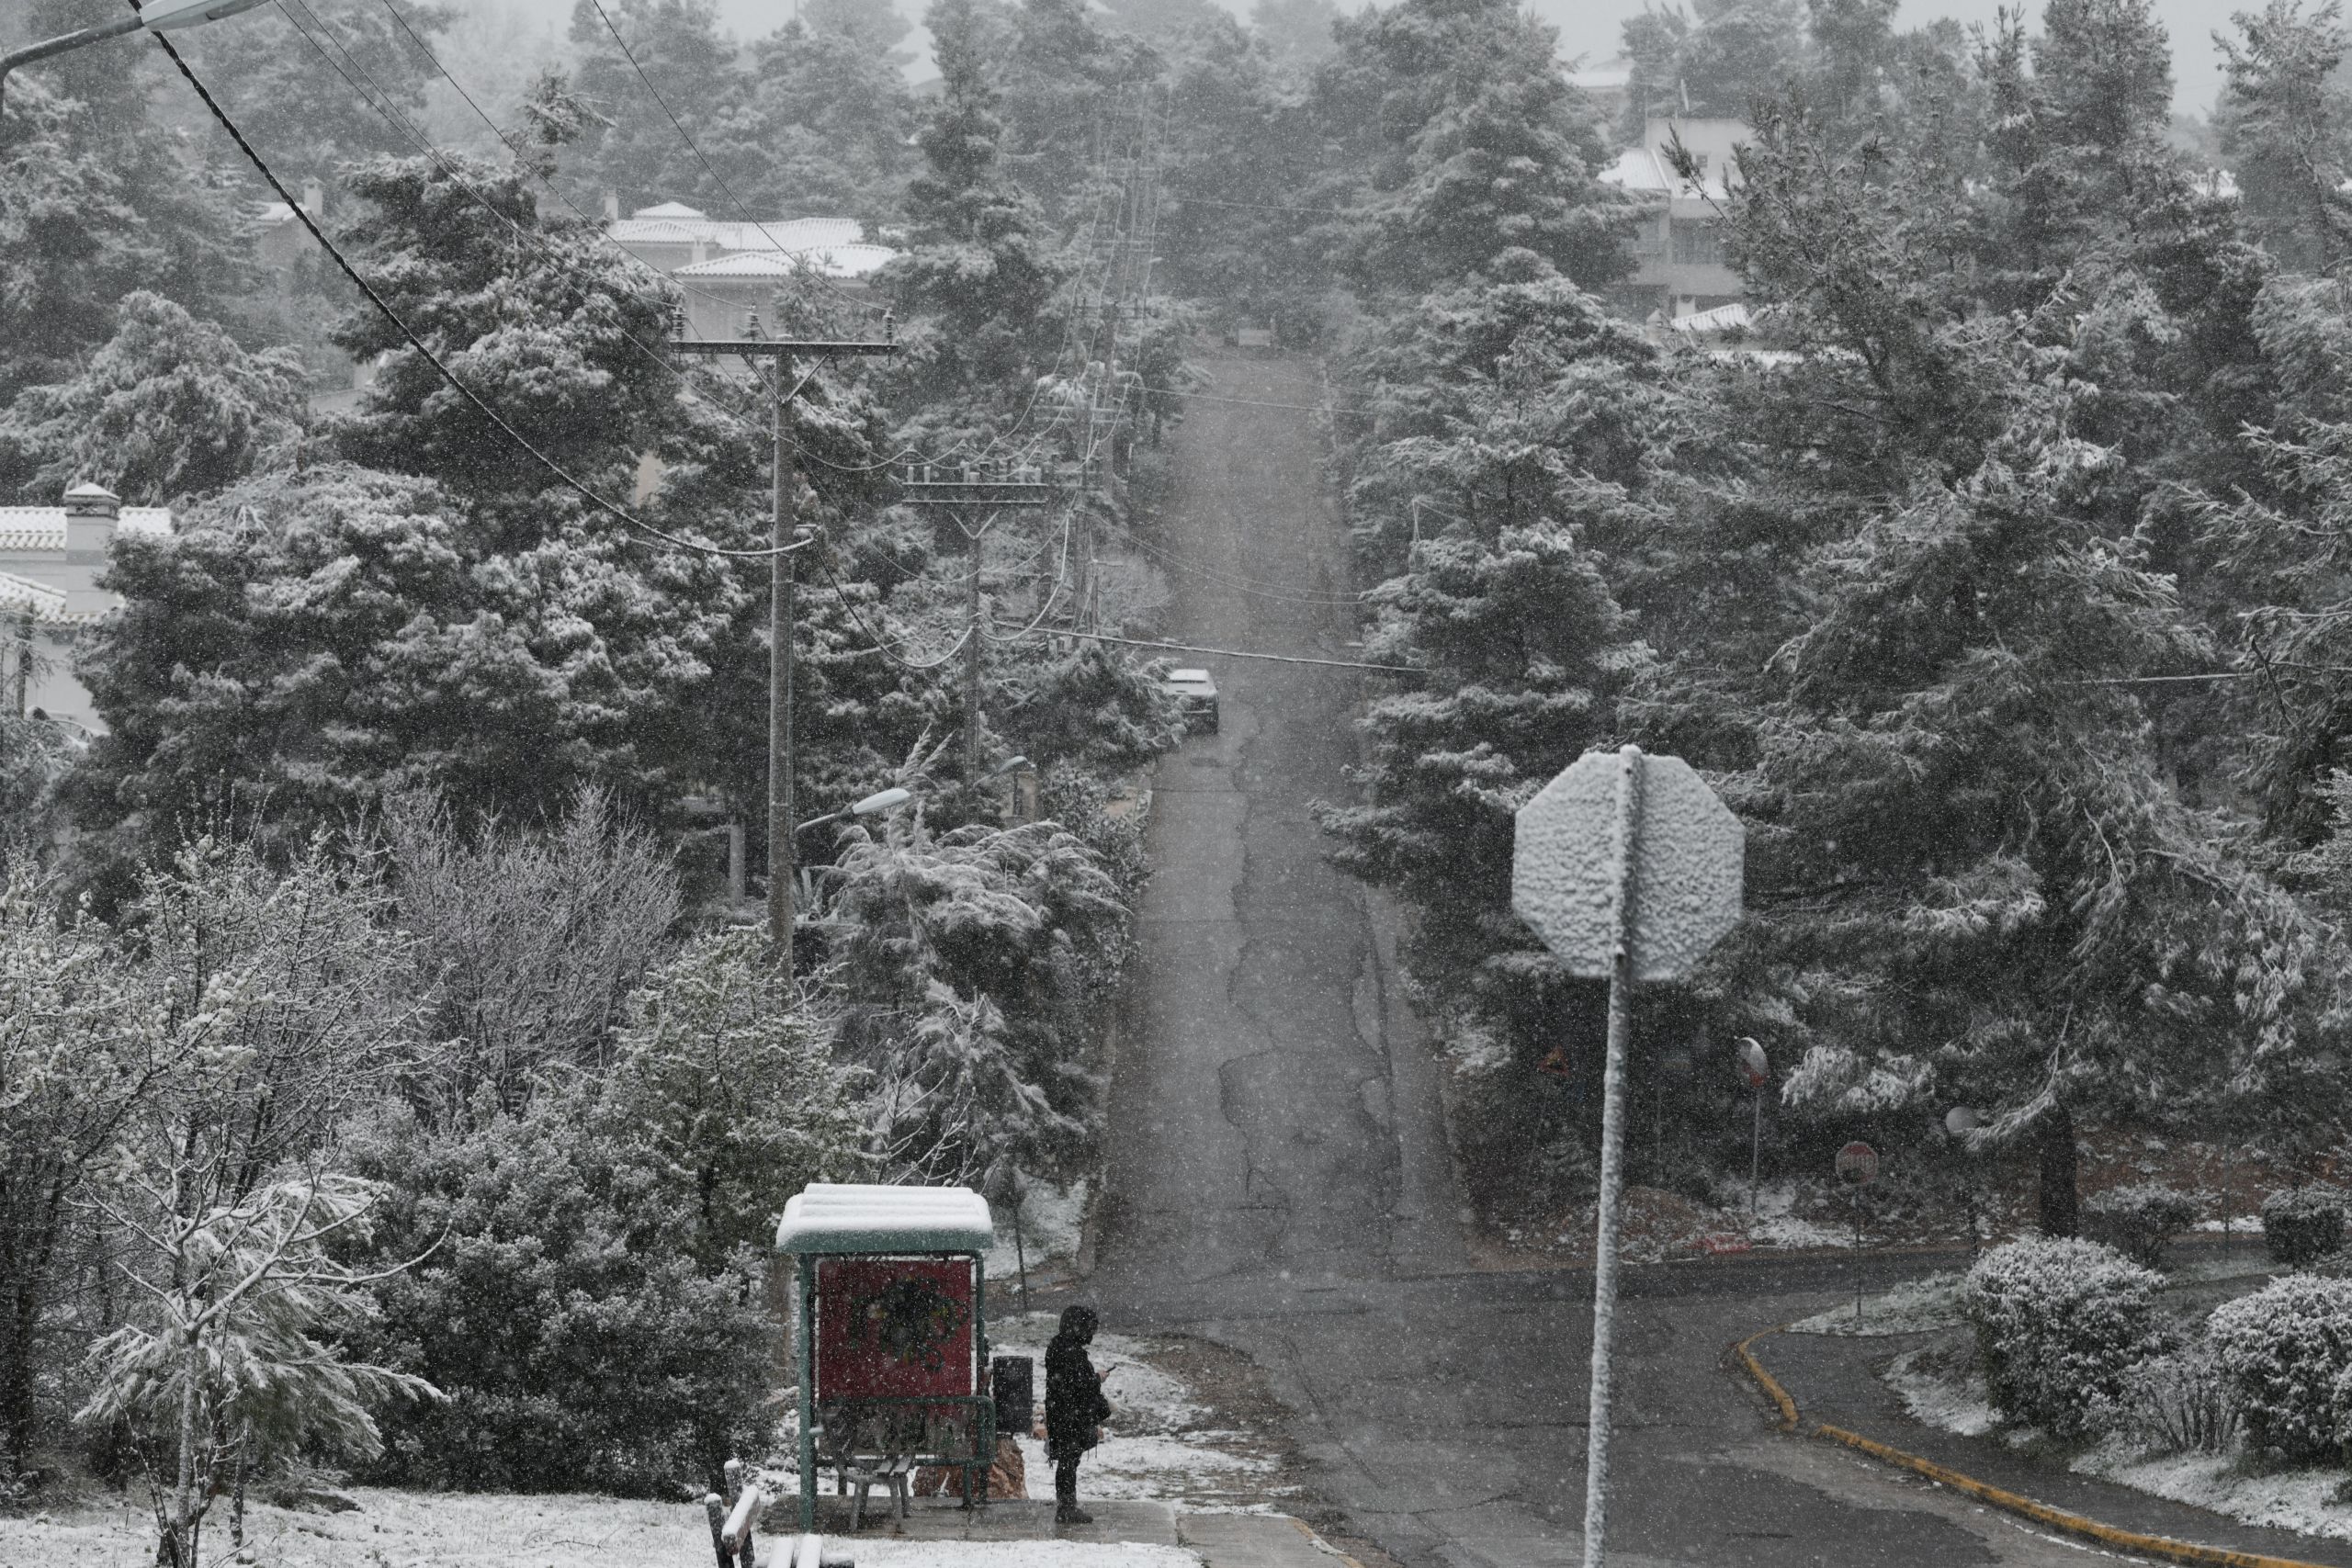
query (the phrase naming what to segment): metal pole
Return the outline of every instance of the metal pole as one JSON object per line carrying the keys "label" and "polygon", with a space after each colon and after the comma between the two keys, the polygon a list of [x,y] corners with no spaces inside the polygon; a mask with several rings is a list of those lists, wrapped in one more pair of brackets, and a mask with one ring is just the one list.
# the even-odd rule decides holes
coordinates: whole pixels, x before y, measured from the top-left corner
{"label": "metal pole", "polygon": [[792,543],[795,475],[788,459],[786,437],[786,405],[789,387],[789,360],[780,357],[775,361],[773,415],[773,484],[771,555],[771,638],[768,820],[768,920],[775,964],[787,986],[793,978],[795,847],[793,799],[793,675],[795,606],[793,559],[783,551]]}
{"label": "metal pole", "polygon": [[6,79],[15,69],[99,41],[137,30],[143,25],[142,18],[135,14],[117,21],[97,25],[0,54],[0,101],[4,101]]}
{"label": "metal pole", "polygon": [[1762,1114],[1762,1088],[1758,1085],[1754,1090],[1754,1115],[1751,1148],[1751,1221],[1759,1215],[1760,1169],[1760,1135]]}
{"label": "metal pole", "polygon": [[1852,1202],[1855,1231],[1854,1258],[1856,1302],[1856,1317],[1858,1324],[1862,1317],[1863,1282],[1860,1268],[1862,1241],[1862,1219],[1860,1199],[1860,1185],[1857,1183],[1849,1189]]}
{"label": "metal pole", "polygon": [[815,1529],[816,1482],[813,1385],[813,1341],[815,1305],[813,1258],[805,1253],[798,1258],[797,1362],[799,1426],[798,1452],[800,1487],[799,1528],[805,1534]]}
{"label": "metal pole", "polygon": [[1610,982],[1595,1280],[1594,1324],[1589,1414],[1583,1561],[1586,1568],[1600,1568],[1603,1562],[1606,1520],[1613,1339],[1623,1177],[1623,1154],[1626,1063],[1629,1046],[1633,975],[1631,947],[1634,909],[1634,847],[1638,834],[1642,775],[1642,752],[1629,744],[1621,750],[1613,863],[1615,941]]}
{"label": "metal pole", "polygon": [[981,727],[980,723],[982,628],[981,566],[986,524],[970,535],[971,570],[967,591],[967,623],[966,657],[965,779],[972,783],[978,781],[981,749]]}

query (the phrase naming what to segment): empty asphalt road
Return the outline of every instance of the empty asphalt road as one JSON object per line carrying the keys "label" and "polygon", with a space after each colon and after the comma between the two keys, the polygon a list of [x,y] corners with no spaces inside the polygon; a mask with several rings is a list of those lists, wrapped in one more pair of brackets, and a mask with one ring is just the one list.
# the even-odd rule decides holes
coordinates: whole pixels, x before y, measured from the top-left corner
{"label": "empty asphalt road", "polygon": [[[1514,1568],[1579,1562],[1589,1280],[1583,1274],[1471,1272],[1439,1126],[1434,1068],[1400,1001],[1385,921],[1361,888],[1325,864],[1310,803],[1348,797],[1353,715],[1378,678],[1317,666],[1203,657],[1224,693],[1221,733],[1194,737],[1157,768],[1142,964],[1114,1099],[1108,1209],[1091,1285],[1114,1327],[1187,1329],[1241,1348],[1268,1371],[1316,1467],[1314,1489],[1363,1535],[1413,1568]],[[1748,1264],[1684,1272],[1634,1270],[1622,1321],[1611,1562],[1754,1567],[2081,1563],[2084,1551],[1829,1447],[1778,1435],[1755,1393],[1723,1365],[1733,1339],[1838,1300],[1845,1277],[1817,1265]],[[1263,405],[1315,401],[1319,377],[1306,361],[1204,360],[1224,402],[1196,401],[1172,439],[1176,478],[1161,550],[1176,595],[1171,635],[1216,647],[1328,659],[1350,657],[1347,546],[1322,482],[1324,444],[1310,416]]]}

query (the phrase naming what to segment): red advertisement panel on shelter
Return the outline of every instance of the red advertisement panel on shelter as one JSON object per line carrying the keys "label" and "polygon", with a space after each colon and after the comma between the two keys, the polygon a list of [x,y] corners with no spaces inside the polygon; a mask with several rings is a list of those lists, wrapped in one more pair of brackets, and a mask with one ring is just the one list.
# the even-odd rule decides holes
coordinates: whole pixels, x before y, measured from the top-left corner
{"label": "red advertisement panel on shelter", "polygon": [[968,1260],[820,1259],[817,1270],[816,1395],[824,1400],[976,1393],[973,1359],[973,1269]]}

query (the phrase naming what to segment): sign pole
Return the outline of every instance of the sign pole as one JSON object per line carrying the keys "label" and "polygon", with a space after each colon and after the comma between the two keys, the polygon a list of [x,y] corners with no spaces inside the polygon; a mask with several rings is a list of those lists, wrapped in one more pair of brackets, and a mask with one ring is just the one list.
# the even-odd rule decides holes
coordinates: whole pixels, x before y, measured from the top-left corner
{"label": "sign pole", "polygon": [[1589,1393],[1584,1546],[1584,1568],[1602,1568],[1606,1526],[1614,1321],[1618,1280],[1622,1200],[1624,1102],[1633,985],[1632,944],[1634,908],[1634,844],[1639,828],[1643,758],[1638,748],[1628,744],[1620,750],[1612,863],[1614,942],[1610,976],[1595,1280],[1594,1329]]}
{"label": "sign pole", "polygon": [[1759,1084],[1753,1091],[1754,1100],[1751,1147],[1751,1222],[1755,1221],[1760,1213],[1760,1138],[1762,1114],[1762,1088]]}

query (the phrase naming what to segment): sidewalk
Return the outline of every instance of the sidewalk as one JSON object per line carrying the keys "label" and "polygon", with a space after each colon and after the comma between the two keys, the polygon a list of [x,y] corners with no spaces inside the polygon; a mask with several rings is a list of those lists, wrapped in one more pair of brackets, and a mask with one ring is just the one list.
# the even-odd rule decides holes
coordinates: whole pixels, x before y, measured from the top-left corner
{"label": "sidewalk", "polygon": [[2250,1525],[2098,1479],[2074,1473],[2058,1463],[2023,1456],[1993,1436],[1971,1438],[1942,1431],[1914,1420],[1874,1371],[1894,1356],[1936,1338],[1933,1333],[1851,1338],[1811,1334],[1778,1334],[1757,1341],[1753,1352],[1794,1399],[1807,1432],[1816,1424],[1834,1425],[2052,1506],[2123,1529],[2188,1542],[2337,1568],[2352,1568],[2352,1542]]}
{"label": "sidewalk", "polygon": [[[840,1551],[865,1565],[868,1559],[883,1568],[900,1555],[899,1542],[1068,1542],[1059,1556],[1073,1563],[1112,1561],[1112,1543],[1190,1550],[1209,1568],[1348,1568],[1349,1559],[1317,1541],[1299,1522],[1285,1515],[1183,1512],[1156,1501],[1089,1501],[1084,1505],[1095,1521],[1091,1526],[1057,1528],[1051,1500],[1001,1500],[971,1513],[951,1499],[914,1498],[909,1519],[891,1519],[880,1493],[870,1500],[864,1529],[849,1534],[847,1501],[829,1495],[820,1497],[818,1521],[830,1551]],[[786,1531],[794,1509],[788,1506],[775,1508],[763,1526],[763,1536]],[[952,1565],[958,1560],[951,1549],[925,1559]],[[1006,1558],[984,1550],[973,1556],[998,1564]]]}

